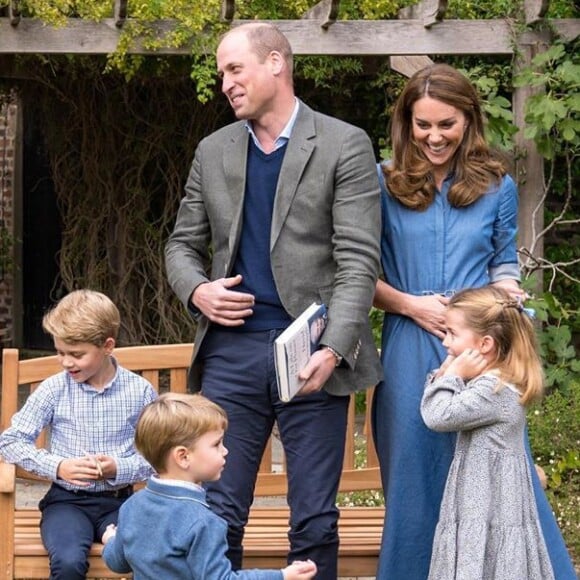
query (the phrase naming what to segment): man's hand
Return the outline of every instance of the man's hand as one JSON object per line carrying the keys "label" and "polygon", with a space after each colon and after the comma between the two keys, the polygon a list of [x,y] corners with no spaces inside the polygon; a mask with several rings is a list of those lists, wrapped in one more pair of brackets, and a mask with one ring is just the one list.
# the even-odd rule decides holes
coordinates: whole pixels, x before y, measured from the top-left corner
{"label": "man's hand", "polygon": [[324,385],[334,370],[336,365],[336,358],[329,349],[322,348],[313,353],[305,367],[300,372],[298,376],[302,380],[306,380],[305,384],[297,395],[307,395],[321,390]]}
{"label": "man's hand", "polygon": [[195,290],[191,298],[191,303],[211,321],[226,326],[239,326],[244,324],[244,319],[252,315],[255,300],[253,295],[230,290],[241,283],[242,275],[228,278],[222,278],[214,281],[201,284]]}

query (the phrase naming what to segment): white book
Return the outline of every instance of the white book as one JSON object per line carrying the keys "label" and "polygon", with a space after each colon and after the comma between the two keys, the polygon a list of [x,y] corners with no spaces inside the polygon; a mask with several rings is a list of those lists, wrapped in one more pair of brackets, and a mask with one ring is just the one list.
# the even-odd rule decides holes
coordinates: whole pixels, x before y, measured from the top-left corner
{"label": "white book", "polygon": [[284,331],[274,342],[274,355],[279,396],[281,401],[286,402],[290,401],[303,386],[306,382],[299,379],[298,374],[306,365],[312,353],[318,349],[320,339],[327,322],[327,310],[324,304],[313,303],[296,319]]}

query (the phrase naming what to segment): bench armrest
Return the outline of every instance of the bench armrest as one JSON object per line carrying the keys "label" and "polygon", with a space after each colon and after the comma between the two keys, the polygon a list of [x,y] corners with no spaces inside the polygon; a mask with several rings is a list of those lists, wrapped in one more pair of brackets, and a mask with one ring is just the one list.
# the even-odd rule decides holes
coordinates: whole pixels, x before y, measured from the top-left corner
{"label": "bench armrest", "polygon": [[0,459],[0,493],[14,493],[16,486],[16,467],[12,464],[6,463]]}

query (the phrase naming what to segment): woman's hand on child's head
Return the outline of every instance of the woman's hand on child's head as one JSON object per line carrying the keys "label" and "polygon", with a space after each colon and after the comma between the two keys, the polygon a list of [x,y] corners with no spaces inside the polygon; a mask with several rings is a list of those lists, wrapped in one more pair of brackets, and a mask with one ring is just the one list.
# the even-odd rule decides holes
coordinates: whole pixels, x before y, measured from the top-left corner
{"label": "woman's hand on child's head", "polygon": [[308,580],[315,577],[317,570],[316,564],[311,559],[306,561],[295,561],[291,564],[282,570],[283,574],[284,580]]}
{"label": "woman's hand on child's head", "polygon": [[448,365],[442,374],[443,375],[451,375],[458,376],[464,380],[469,380],[479,375],[486,369],[488,365],[487,361],[480,351],[475,349],[467,349],[458,356],[453,359]]}
{"label": "woman's hand on child's head", "polygon": [[115,524],[109,524],[106,528],[105,532],[103,533],[101,541],[102,541],[102,544],[106,544],[109,541],[116,535],[116,531],[117,529]]}

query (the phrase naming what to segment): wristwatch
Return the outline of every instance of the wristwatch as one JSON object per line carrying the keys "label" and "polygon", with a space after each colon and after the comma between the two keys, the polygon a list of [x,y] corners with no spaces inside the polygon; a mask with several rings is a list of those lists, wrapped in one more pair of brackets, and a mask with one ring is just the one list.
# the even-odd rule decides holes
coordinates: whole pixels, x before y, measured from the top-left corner
{"label": "wristwatch", "polygon": [[339,367],[341,364],[343,360],[343,358],[336,350],[329,346],[325,345],[324,349],[325,348],[332,353],[336,360],[335,367]]}

